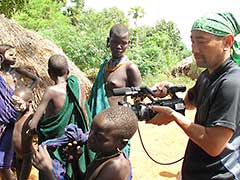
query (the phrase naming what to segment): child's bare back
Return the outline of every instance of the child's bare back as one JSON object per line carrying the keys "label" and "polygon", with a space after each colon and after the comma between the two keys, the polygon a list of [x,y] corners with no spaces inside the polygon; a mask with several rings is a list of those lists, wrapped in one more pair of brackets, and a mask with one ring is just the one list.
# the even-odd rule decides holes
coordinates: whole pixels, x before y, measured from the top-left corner
{"label": "child's bare back", "polygon": [[31,156],[32,150],[32,143],[33,137],[26,134],[26,132],[28,129],[28,123],[31,118],[33,113],[31,112],[27,112],[19,119],[15,122],[12,139],[14,150],[16,154],[19,159],[23,159],[26,156]]}
{"label": "child's bare back", "polygon": [[50,117],[55,115],[59,112],[60,112],[62,108],[64,105],[66,97],[66,87],[67,85],[65,80],[64,82],[51,86],[48,88],[45,95],[50,99],[47,105],[44,115],[45,118]]}

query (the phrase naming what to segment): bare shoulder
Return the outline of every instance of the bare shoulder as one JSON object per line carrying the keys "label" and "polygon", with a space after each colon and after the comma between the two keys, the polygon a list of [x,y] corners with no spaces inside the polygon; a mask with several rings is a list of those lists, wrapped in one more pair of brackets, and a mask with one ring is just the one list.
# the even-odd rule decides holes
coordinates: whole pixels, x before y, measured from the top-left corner
{"label": "bare shoulder", "polygon": [[126,62],[126,64],[127,68],[132,69],[138,69],[138,66],[132,61],[128,59]]}
{"label": "bare shoulder", "polygon": [[58,92],[66,92],[66,83],[62,83],[54,85],[48,87],[48,91],[57,93]]}
{"label": "bare shoulder", "polygon": [[117,180],[127,180],[130,174],[130,164],[128,160],[121,154],[119,157],[115,158],[114,158],[110,160],[105,164],[104,165],[100,171],[100,172],[97,179],[99,180],[102,179],[108,180],[112,179],[114,173],[114,179]]}

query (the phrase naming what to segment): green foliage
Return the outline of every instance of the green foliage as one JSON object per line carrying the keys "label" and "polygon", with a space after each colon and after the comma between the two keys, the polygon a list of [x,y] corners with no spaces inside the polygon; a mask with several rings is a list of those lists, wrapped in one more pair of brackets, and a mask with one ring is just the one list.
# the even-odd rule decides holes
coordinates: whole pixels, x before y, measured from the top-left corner
{"label": "green foliage", "polygon": [[12,15],[18,11],[20,11],[28,2],[28,0],[0,0],[0,14],[4,14],[5,16],[9,18],[13,16]]}
{"label": "green foliage", "polygon": [[128,11],[128,15],[130,15],[131,16],[132,14],[132,17],[134,20],[135,27],[137,27],[137,23],[138,19],[143,18],[145,14],[145,12],[143,8],[139,6],[137,6],[132,8]]}
{"label": "green foliage", "polygon": [[65,29],[65,26],[69,27],[69,19],[63,15],[61,11],[60,12],[61,5],[51,0],[29,0],[29,2],[24,8],[21,12],[16,13],[13,17],[19,24],[26,28],[41,32],[43,30],[50,30]]}
{"label": "green foliage", "polygon": [[[66,7],[66,0],[27,0],[29,1],[20,12],[16,12],[13,17],[16,21],[24,27],[38,32],[45,37],[51,40],[61,47],[71,60],[75,62],[80,68],[82,70],[86,72],[90,69],[97,69],[105,56],[110,56],[110,52],[108,48],[106,48],[106,42],[110,29],[114,24],[121,23],[128,25],[129,22],[124,13],[116,7],[105,9],[100,12],[90,9],[86,9],[84,6],[84,0],[71,0],[76,3],[71,7]],[[138,65],[143,76],[150,74],[158,74],[167,72],[180,60],[190,55],[190,53],[181,41],[180,34],[176,26],[173,22],[167,22],[163,20],[151,27],[147,26],[134,28],[130,28],[130,45],[127,51],[127,56]],[[139,12],[140,13],[144,9],[140,9]]]}
{"label": "green foliage", "polygon": [[99,13],[93,10],[79,10],[77,18],[78,23],[80,24],[76,25],[71,23],[71,19],[69,16],[65,16],[63,12],[60,10],[63,5],[51,0],[29,0],[29,4],[25,7],[23,11],[14,15],[14,19],[20,24],[28,29],[32,29],[38,32],[45,37],[50,39],[63,49],[66,54],[83,70],[87,71],[86,70],[93,67],[98,67],[101,62],[103,57],[110,53],[106,47],[106,40],[111,26],[116,23],[127,23],[127,19],[124,17],[124,13],[120,11],[116,8],[106,9]]}
{"label": "green foliage", "polygon": [[195,80],[191,80],[190,78],[181,76],[182,77],[174,77],[167,73],[165,74],[161,73],[161,74],[154,75],[150,75],[150,74],[143,77],[143,84],[150,87],[156,84],[157,84],[162,81],[166,81],[166,80],[173,83],[174,84],[179,85],[183,85],[187,87],[188,88],[193,87],[194,83],[195,85]]}
{"label": "green foliage", "polygon": [[173,22],[167,22],[163,20],[158,22],[155,26],[151,27],[145,26],[138,28],[133,29],[131,33],[134,38],[136,33],[140,34],[138,42],[138,46],[134,44],[136,44],[136,39],[131,39],[132,43],[128,52],[129,57],[139,66],[140,70],[143,75],[165,73],[171,71],[171,68],[175,66],[178,62],[184,58],[189,56],[191,54],[186,47],[181,41],[180,33],[176,26]]}

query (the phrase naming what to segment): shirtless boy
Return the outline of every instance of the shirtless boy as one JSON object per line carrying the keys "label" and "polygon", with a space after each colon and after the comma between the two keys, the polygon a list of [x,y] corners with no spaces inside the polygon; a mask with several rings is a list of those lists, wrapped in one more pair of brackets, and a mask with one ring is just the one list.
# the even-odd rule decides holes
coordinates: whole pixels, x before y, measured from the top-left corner
{"label": "shirtless boy", "polygon": [[[81,88],[78,79],[74,76],[68,76],[69,72],[67,60],[64,56],[60,55],[53,55],[49,58],[48,65],[48,71],[50,78],[54,81],[54,85],[47,88],[37,109],[29,123],[30,128],[28,134],[38,129],[38,138],[40,144],[44,141],[62,136],[64,133],[64,129],[67,125],[71,123],[75,124],[85,132],[89,130],[88,125],[88,120],[87,110],[88,106],[86,106],[85,96],[83,88]],[[84,153],[83,154],[80,159],[81,166],[83,171],[85,171],[86,167],[91,160],[91,152],[89,152],[85,145],[82,145],[81,148]],[[54,149],[51,154],[53,158],[58,160],[62,163],[67,166],[72,166],[66,162],[62,156],[62,154],[58,149]],[[67,178],[71,178],[72,174],[71,170],[68,169]],[[41,174],[39,179],[45,179]]]}
{"label": "shirtless boy", "polygon": [[27,180],[30,174],[32,165],[31,161],[32,155],[31,157],[32,151],[32,136],[28,136],[27,137],[26,132],[28,128],[28,123],[31,118],[33,114],[32,106],[31,105],[33,97],[31,88],[17,88],[14,93],[13,98],[12,96],[13,100],[14,107],[18,114],[17,120],[14,125],[12,140],[14,151],[16,154],[16,164],[17,176],[19,180]]}
{"label": "shirtless boy", "polygon": [[[90,132],[87,144],[92,151],[96,152],[96,157],[90,164],[87,169],[86,173],[82,173],[75,165],[74,171],[75,179],[94,180],[112,180],[114,175],[114,180],[128,180],[132,178],[131,166],[130,162],[122,150],[126,145],[129,139],[133,136],[137,129],[138,125],[138,120],[134,112],[130,109],[126,107],[120,106],[113,106],[103,111],[95,116]],[[33,162],[36,167],[43,170],[48,173],[49,177],[55,178],[56,177],[53,171],[51,158],[49,157],[47,149],[39,146],[39,151],[36,151],[33,157]],[[73,162],[72,164],[77,164]]]}

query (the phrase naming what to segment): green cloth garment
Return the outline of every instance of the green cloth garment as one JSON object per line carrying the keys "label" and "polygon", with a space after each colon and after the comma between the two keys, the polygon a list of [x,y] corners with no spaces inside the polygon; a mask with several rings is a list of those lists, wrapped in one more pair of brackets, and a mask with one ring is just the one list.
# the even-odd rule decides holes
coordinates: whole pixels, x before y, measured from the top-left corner
{"label": "green cloth garment", "polygon": [[226,36],[230,34],[234,35],[234,43],[232,47],[232,57],[237,64],[240,65],[240,17],[235,14],[229,12],[226,12],[222,13],[209,13],[201,17],[195,21],[192,27],[192,30],[198,30],[210,33],[217,36],[222,36],[222,37]]}
{"label": "green cloth garment", "polygon": [[[65,102],[63,107],[59,113],[49,118],[42,118],[39,123],[38,128],[39,144],[46,140],[56,138],[61,136],[64,134],[64,130],[67,125],[71,123],[76,124],[85,133],[89,131],[89,125],[91,124],[92,120],[88,105],[86,102],[84,89],[80,87],[78,79],[74,76],[70,76],[67,80],[67,93]],[[48,149],[52,158],[58,160],[66,167],[67,171],[67,175],[66,179],[70,178],[71,180],[72,174],[71,165],[65,161],[62,153],[60,148],[56,148],[54,149]],[[85,172],[87,165],[94,159],[94,154],[88,149],[86,145],[82,145],[81,148],[83,152],[79,160],[80,166],[83,172]]]}
{"label": "green cloth garment", "polygon": [[[92,118],[99,113],[105,109],[110,107],[110,106],[107,95],[106,94],[104,80],[104,76],[105,66],[108,62],[110,59],[108,58],[107,57],[101,65],[98,73],[92,88],[88,103],[92,114]],[[126,147],[125,146],[124,151],[128,158],[130,155],[130,141],[128,141],[128,143]]]}
{"label": "green cloth garment", "polygon": [[105,65],[108,63],[109,59],[105,59],[105,60],[101,65],[98,73],[92,88],[88,103],[89,105],[90,110],[92,114],[92,118],[94,118],[95,115],[99,113],[105,109],[110,107],[108,99],[106,94],[104,80],[104,73]]}

